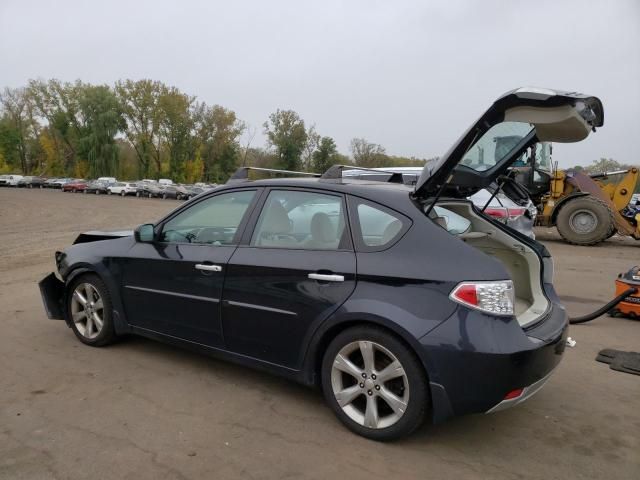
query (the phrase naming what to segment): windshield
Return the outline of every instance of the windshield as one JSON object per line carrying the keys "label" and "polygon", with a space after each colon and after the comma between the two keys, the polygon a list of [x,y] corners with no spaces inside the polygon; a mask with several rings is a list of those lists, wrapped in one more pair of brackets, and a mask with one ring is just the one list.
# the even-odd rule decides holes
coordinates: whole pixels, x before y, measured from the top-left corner
{"label": "windshield", "polygon": [[535,161],[536,167],[542,170],[550,172],[551,170],[551,151],[552,147],[550,142],[544,142],[536,145],[536,149],[535,153],[536,157]]}
{"label": "windshield", "polygon": [[517,144],[532,131],[534,127],[530,123],[514,122],[502,122],[491,127],[465,154],[461,164],[476,171],[483,171],[491,169],[510,153]]}

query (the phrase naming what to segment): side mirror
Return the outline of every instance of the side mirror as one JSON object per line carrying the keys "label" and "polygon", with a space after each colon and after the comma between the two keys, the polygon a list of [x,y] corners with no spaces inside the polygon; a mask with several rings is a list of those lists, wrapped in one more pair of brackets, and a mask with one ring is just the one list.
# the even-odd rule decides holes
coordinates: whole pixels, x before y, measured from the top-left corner
{"label": "side mirror", "polygon": [[155,238],[154,224],[143,224],[136,228],[134,232],[134,237],[137,242],[154,242]]}

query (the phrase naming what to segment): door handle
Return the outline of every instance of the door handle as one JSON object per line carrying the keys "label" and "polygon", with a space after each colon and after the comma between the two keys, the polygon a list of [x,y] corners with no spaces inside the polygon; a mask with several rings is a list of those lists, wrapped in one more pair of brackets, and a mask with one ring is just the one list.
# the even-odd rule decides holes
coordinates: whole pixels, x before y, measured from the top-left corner
{"label": "door handle", "polygon": [[204,271],[218,272],[222,272],[222,267],[218,265],[202,264],[196,264],[195,267],[196,269]]}
{"label": "door handle", "polygon": [[344,280],[344,275],[330,274],[309,273],[308,276],[309,279],[322,281],[339,282],[343,282]]}

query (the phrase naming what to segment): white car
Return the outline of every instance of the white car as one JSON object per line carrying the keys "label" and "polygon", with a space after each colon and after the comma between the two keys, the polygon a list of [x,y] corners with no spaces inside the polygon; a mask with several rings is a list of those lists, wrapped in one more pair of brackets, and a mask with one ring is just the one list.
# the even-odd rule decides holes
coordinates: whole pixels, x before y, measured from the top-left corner
{"label": "white car", "polygon": [[17,187],[19,181],[25,178],[21,175],[15,175],[9,174],[11,175],[4,175],[0,176],[0,185],[2,186]]}
{"label": "white car", "polygon": [[159,179],[158,182],[158,184],[163,185],[173,185],[173,181],[170,179]]}
{"label": "white car", "polygon": [[111,185],[107,188],[107,193],[110,195],[114,194],[122,196],[131,195],[135,195],[137,190],[137,185],[134,183],[118,182]]}
{"label": "white car", "polygon": [[107,183],[107,184],[116,183],[117,181],[115,177],[98,177],[100,178],[96,179],[96,182]]}

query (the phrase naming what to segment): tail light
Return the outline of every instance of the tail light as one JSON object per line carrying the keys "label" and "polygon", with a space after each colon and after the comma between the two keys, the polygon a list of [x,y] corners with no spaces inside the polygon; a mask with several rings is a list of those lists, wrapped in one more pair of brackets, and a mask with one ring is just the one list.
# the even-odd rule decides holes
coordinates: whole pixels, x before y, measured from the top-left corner
{"label": "tail light", "polygon": [[513,284],[511,280],[500,281],[464,282],[457,285],[450,294],[450,298],[456,302],[471,308],[495,315],[504,315],[506,316],[514,314],[514,295]]}
{"label": "tail light", "polygon": [[505,222],[509,219],[509,220],[513,220],[526,213],[526,208],[516,207],[518,208],[496,207],[489,207],[484,210],[484,213],[500,221]]}

